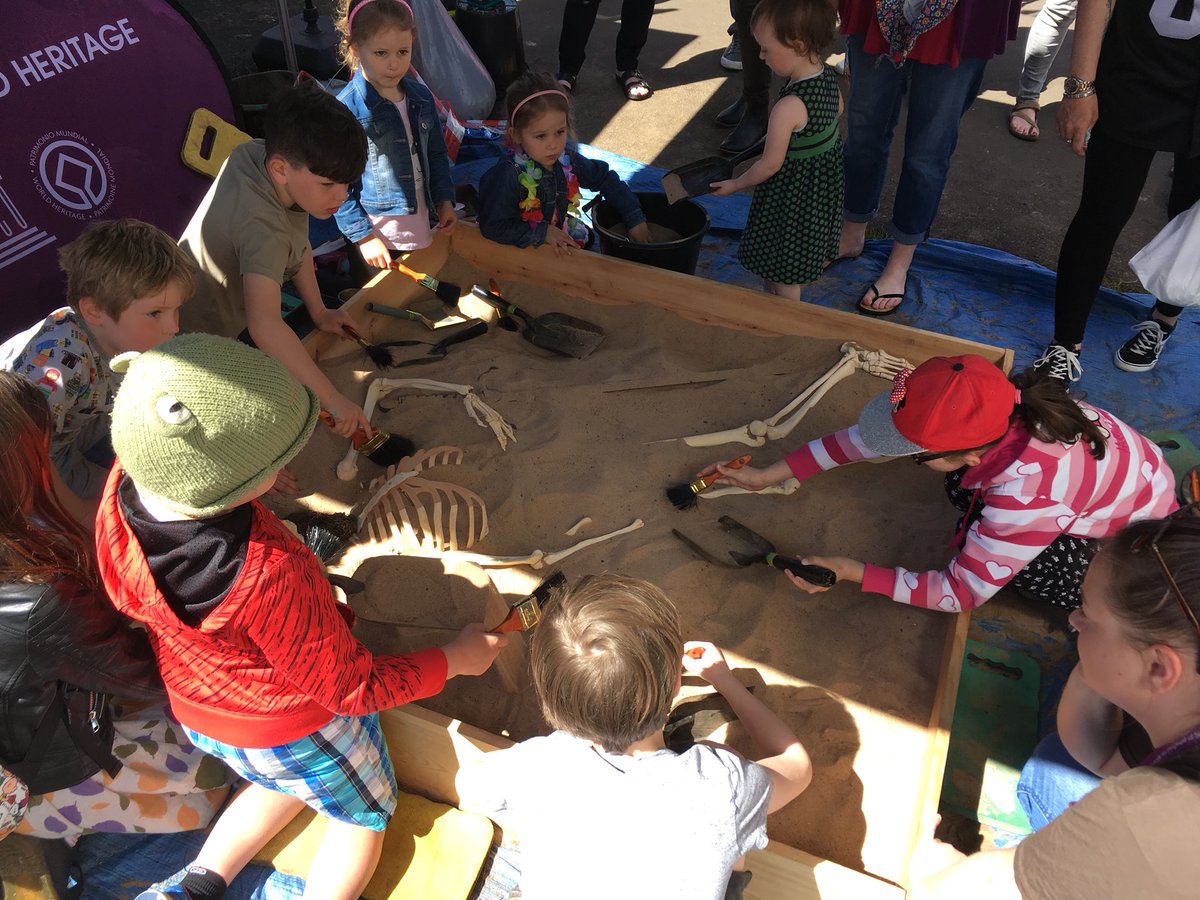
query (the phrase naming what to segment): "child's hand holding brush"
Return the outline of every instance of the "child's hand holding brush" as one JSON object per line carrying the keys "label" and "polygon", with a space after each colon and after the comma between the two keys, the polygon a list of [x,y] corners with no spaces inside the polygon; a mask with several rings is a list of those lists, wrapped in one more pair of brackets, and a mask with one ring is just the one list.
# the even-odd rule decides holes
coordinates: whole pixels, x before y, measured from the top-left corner
{"label": "child's hand holding brush", "polygon": [[447,657],[447,680],[459,675],[481,675],[489,668],[502,648],[506,646],[509,639],[506,635],[489,632],[483,623],[472,623],[465,626],[451,642],[441,648]]}
{"label": "child's hand holding brush", "polygon": [[373,436],[374,431],[363,409],[357,404],[339,392],[336,392],[327,399],[321,398],[322,406],[331,420],[326,423],[337,435],[344,437],[350,437],[360,430],[364,432],[367,437]]}
{"label": "child's hand holding brush", "polygon": [[713,484],[734,486],[751,491],[758,491],[792,477],[792,472],[784,459],[765,468],[756,468],[748,466],[731,467],[728,462],[713,463],[697,473],[697,477],[709,480],[714,474],[718,477],[712,480]]}

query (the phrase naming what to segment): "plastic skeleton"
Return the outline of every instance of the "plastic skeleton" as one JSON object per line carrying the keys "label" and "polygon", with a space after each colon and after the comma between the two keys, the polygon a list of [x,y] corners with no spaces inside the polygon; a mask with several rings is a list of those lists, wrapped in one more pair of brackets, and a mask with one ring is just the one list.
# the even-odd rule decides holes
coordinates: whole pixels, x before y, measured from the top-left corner
{"label": "plastic skeleton", "polygon": [[[409,456],[370,484],[371,497],[356,514],[359,529],[367,528],[367,540],[360,544],[363,551],[385,549],[392,554],[462,560],[484,567],[509,567],[527,565],[537,570],[550,566],[585,548],[642,528],[644,523],[640,518],[624,528],[584,540],[561,550],[549,552],[537,549],[524,556],[495,556],[464,551],[488,535],[487,511],[483,500],[472,491],[450,483],[432,481],[419,477],[421,471],[439,465],[461,463],[464,451],[453,447],[439,447]],[[459,516],[466,509],[465,523]]]}
{"label": "plastic skeleton", "polygon": [[744,426],[724,431],[686,437],[681,439],[691,447],[706,447],[736,442],[755,447],[761,446],[769,440],[776,440],[788,436],[805,416],[833,386],[860,370],[890,380],[904,367],[912,368],[911,363],[878,350],[869,350],[853,342],[845,342],[840,347],[842,358],[781,410],[767,420],[755,420]]}
{"label": "plastic skeleton", "polygon": [[462,463],[463,450],[452,447],[438,447],[409,456],[370,484],[371,497],[358,515],[359,530],[366,529],[366,542],[376,549],[383,548],[396,555],[437,555],[470,547],[488,535],[487,510],[482,498],[466,488],[446,482],[432,481],[420,476],[420,472],[435,466]]}
{"label": "plastic skeleton", "polygon": [[[370,421],[379,400],[395,389],[408,388],[443,393],[455,393],[461,395],[467,412],[480,427],[490,427],[497,439],[502,449],[506,449],[509,441],[516,441],[513,429],[498,412],[480,399],[469,385],[454,384],[424,379],[381,379],[373,380],[368,389],[364,407],[366,418]],[[337,477],[344,481],[354,480],[358,473],[358,452],[352,445],[337,467]]]}
{"label": "plastic skeleton", "polygon": [[[857,371],[864,371],[881,378],[892,379],[903,368],[912,368],[912,363],[879,350],[869,350],[854,342],[845,342],[840,347],[842,358],[776,414],[765,420],[755,420],[744,426],[723,431],[686,437],[681,440],[692,447],[707,447],[730,443],[740,443],[755,447],[761,446],[769,440],[776,440],[786,437],[796,428],[807,413],[820,401],[831,388]],[[701,499],[712,499],[733,494],[750,493],[742,488],[726,485],[713,488],[700,495]],[[792,494],[800,485],[794,477],[756,493]]]}
{"label": "plastic skeleton", "polygon": [[585,548],[639,529],[644,526],[644,522],[639,518],[626,527],[601,535],[581,541],[564,549],[547,553],[542,550],[533,550],[530,554],[523,556],[493,556],[485,554],[462,552],[449,553],[444,555],[457,560],[463,560],[484,567],[509,567],[526,565],[536,569],[552,566],[563,559]]}

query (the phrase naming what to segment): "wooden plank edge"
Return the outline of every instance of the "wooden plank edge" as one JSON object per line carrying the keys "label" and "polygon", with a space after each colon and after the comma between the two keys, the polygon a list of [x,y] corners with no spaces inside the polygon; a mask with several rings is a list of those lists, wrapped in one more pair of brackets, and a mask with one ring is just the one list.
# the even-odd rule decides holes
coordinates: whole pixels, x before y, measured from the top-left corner
{"label": "wooden plank edge", "polygon": [[954,623],[948,629],[939,668],[939,676],[927,729],[929,741],[920,790],[920,814],[912,825],[907,844],[908,848],[903,865],[901,883],[907,886],[909,882],[908,864],[919,844],[932,836],[933,826],[940,802],[951,728],[955,709],[963,659],[971,615],[969,611],[953,615]]}
{"label": "wooden plank edge", "polygon": [[864,343],[919,363],[932,356],[976,353],[1001,366],[1012,352],[992,345],[804,303],[796,304],[745,288],[591,253],[576,253],[561,259],[548,247],[518,248],[487,241],[473,225],[462,224],[451,234],[453,252],[497,278],[530,282],[597,302],[648,303],[700,322],[776,335],[840,339],[851,333]]}
{"label": "wooden plank edge", "polygon": [[777,841],[769,841],[766,851],[752,851],[747,856],[747,868],[754,874],[745,893],[747,900],[777,900],[784,897],[794,900],[842,898],[849,900],[903,900],[906,892],[899,886],[872,875],[846,867]]}

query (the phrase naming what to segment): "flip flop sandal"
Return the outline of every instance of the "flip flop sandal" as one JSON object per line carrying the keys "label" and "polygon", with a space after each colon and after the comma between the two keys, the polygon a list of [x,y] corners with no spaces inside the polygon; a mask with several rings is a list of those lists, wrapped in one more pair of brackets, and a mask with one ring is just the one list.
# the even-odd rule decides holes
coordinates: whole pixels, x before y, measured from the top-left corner
{"label": "flip flop sandal", "polygon": [[573,75],[565,72],[559,72],[555,77],[558,84],[566,94],[571,95],[575,92],[577,81],[577,75]]}
{"label": "flip flop sandal", "polygon": [[653,95],[654,91],[641,72],[637,70],[627,70],[616,74],[616,80],[623,90],[627,98],[632,101],[640,101],[648,99]]}
{"label": "flip flop sandal", "polygon": [[[861,300],[857,305],[857,310],[860,314],[872,317],[880,318],[892,315],[899,309],[904,299],[904,293],[893,293],[881,294],[876,285],[872,284],[868,290],[873,295],[870,299],[865,301]],[[865,304],[867,303],[874,304],[882,300],[889,300],[897,298],[900,302],[890,308],[881,310]]]}
{"label": "flip flop sandal", "polygon": [[[1008,116],[1008,132],[1017,139],[1029,142],[1036,142],[1040,136],[1040,130],[1037,123],[1037,114],[1040,110],[1040,105],[1035,102],[1027,101],[1022,101],[1015,104],[1010,110]],[[1013,128],[1013,118],[1018,118],[1027,123],[1031,130],[1027,133],[1023,134]],[[1028,116],[1021,114],[1028,112]]]}

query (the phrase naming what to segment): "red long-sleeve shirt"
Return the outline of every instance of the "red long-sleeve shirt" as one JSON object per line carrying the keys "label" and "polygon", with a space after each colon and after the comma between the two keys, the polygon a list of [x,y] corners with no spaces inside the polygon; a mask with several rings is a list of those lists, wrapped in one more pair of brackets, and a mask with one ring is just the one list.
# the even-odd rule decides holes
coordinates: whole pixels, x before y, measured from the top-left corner
{"label": "red long-sleeve shirt", "polygon": [[327,723],[334,715],[363,715],[439,693],[445,682],[448,663],[440,648],[402,655],[374,655],[352,635],[344,609],[336,600],[315,556],[262,504],[254,500],[251,532],[243,566],[224,600],[195,628],[181,622],[156,586],[139,543],[125,517],[116,491],[124,473],[118,464],[113,467],[101,501],[96,534],[97,555],[102,580],[117,610],[146,625],[176,717],[185,725],[212,738],[241,748],[266,747],[297,740]]}

